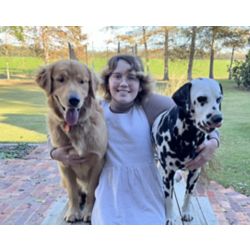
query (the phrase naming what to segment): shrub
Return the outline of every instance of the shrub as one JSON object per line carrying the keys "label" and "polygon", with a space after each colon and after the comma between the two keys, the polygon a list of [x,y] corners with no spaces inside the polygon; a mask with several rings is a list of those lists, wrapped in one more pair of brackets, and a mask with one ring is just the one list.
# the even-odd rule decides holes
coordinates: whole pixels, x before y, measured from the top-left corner
{"label": "shrub", "polygon": [[245,62],[236,61],[235,64],[235,65],[232,70],[232,76],[236,83],[237,83],[238,87],[242,86],[247,89],[249,90],[250,88],[250,50],[246,56],[246,58]]}

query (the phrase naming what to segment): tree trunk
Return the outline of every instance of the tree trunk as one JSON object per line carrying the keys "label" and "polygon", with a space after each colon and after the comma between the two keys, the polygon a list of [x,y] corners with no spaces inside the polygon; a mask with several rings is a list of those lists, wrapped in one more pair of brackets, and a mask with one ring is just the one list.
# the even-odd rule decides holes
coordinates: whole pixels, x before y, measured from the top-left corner
{"label": "tree trunk", "polygon": [[48,30],[47,26],[43,27],[42,26],[41,35],[42,45],[43,49],[44,57],[45,64],[48,64],[49,60],[49,55],[48,40]]}
{"label": "tree trunk", "polygon": [[167,28],[166,28],[164,33],[165,37],[164,46],[164,75],[163,80],[169,80],[169,71],[168,73],[169,69],[168,66],[169,54],[168,56],[169,52],[168,48],[169,32]]}
{"label": "tree trunk", "polygon": [[234,59],[234,54],[235,48],[233,45],[232,51],[230,63],[229,70],[229,78],[227,79],[231,80],[232,78],[232,67]]}
{"label": "tree trunk", "polygon": [[214,79],[214,73],[213,69],[214,63],[214,46],[215,38],[215,34],[213,31],[211,43],[210,54],[210,63],[209,74],[209,78]]}
{"label": "tree trunk", "polygon": [[146,34],[146,30],[145,26],[142,27],[143,35],[143,40],[145,53],[146,65],[146,69],[148,73],[149,71],[149,63],[148,52],[147,43]]}
{"label": "tree trunk", "polygon": [[188,67],[188,80],[192,80],[192,76],[193,62],[194,60],[195,48],[196,34],[197,26],[193,26],[192,29],[192,38],[190,48],[189,60]]}

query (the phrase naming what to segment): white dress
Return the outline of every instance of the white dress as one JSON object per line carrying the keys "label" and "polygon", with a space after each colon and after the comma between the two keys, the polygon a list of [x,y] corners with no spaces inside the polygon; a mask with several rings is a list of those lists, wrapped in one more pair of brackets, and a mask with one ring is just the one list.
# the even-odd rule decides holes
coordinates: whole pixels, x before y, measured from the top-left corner
{"label": "white dress", "polygon": [[161,179],[158,170],[155,165],[150,135],[150,128],[145,113],[141,107],[135,106],[126,113],[114,113],[110,110],[108,102],[102,102],[104,113],[108,129],[108,147],[106,157],[106,162],[102,171],[97,189],[95,193],[96,200],[94,206],[92,214],[92,224],[121,224],[125,225],[138,224],[165,224],[165,220],[164,197]]}

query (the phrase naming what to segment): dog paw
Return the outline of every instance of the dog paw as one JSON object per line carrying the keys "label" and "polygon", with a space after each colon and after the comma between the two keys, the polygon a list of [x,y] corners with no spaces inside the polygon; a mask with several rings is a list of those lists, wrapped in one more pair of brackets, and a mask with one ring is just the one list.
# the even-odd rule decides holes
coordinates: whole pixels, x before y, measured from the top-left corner
{"label": "dog paw", "polygon": [[69,208],[66,213],[64,217],[64,220],[67,222],[72,223],[74,222],[83,220],[83,216],[81,210],[76,208]]}
{"label": "dog paw", "polygon": [[182,221],[189,222],[193,220],[193,216],[192,216],[189,214],[183,214],[182,219]]}
{"label": "dog paw", "polygon": [[173,225],[173,220],[170,218],[169,217],[166,221],[166,225]]}
{"label": "dog paw", "polygon": [[90,223],[91,221],[91,211],[90,210],[85,208],[82,213],[83,215],[83,221],[87,223]]}

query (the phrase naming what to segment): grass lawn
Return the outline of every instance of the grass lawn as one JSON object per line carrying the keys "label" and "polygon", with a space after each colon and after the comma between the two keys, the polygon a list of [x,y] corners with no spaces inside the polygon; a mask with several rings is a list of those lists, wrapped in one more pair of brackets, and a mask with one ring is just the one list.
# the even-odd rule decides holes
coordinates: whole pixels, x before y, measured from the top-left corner
{"label": "grass lawn", "polygon": [[6,78],[6,70],[7,64],[9,68],[10,78],[14,77],[15,79],[24,78],[29,78],[33,76],[39,67],[40,66],[44,64],[41,58],[31,57],[0,57],[0,78]]}
{"label": "grass lawn", "polygon": [[34,143],[39,142],[43,142],[47,140],[46,129],[45,114],[46,112],[45,97],[39,87],[35,85],[34,81],[25,81],[25,82],[16,80],[14,81],[6,81],[0,80],[0,130],[1,131],[0,138],[0,143],[26,142],[30,142]]}
{"label": "grass lawn", "polygon": [[224,92],[224,98],[222,106],[224,117],[224,123],[220,130],[221,132],[221,146],[217,153],[216,158],[219,164],[218,171],[208,171],[209,177],[220,183],[225,187],[232,186],[240,192],[250,195],[250,105],[250,92],[243,91],[236,88],[234,83],[229,81],[222,81]]}
{"label": "grass lawn", "polygon": [[[40,66],[45,64],[41,58],[29,57],[0,57],[0,79],[6,79],[6,68],[7,62],[9,66],[10,76],[13,79],[17,79],[25,77],[32,77],[36,71]],[[187,73],[187,67],[188,63],[187,60],[176,60],[174,61],[169,61],[169,75],[171,79],[175,78],[182,79],[186,79]],[[205,59],[204,60],[196,59],[193,66],[193,77],[202,77],[200,76],[208,77],[209,67],[209,60]],[[214,78],[226,79],[228,76],[227,67],[229,64],[229,60],[216,59],[214,62]],[[150,72],[156,79],[161,80],[163,77],[163,70],[164,66],[163,63],[163,59],[155,58],[149,61]],[[101,72],[105,66],[107,62],[108,58],[104,57],[98,57],[92,58],[90,55],[89,62],[89,66],[93,68],[96,72]]]}

